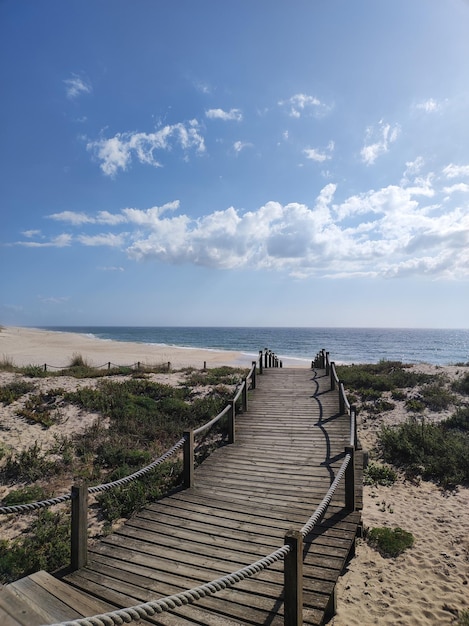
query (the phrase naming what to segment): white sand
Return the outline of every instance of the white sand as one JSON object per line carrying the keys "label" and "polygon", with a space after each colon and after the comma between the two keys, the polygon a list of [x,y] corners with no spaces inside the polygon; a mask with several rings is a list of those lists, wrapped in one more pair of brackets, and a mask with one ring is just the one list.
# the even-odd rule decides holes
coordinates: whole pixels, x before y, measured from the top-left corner
{"label": "white sand", "polygon": [[202,368],[205,361],[208,367],[223,365],[250,366],[253,358],[240,352],[230,351],[221,351],[152,345],[135,342],[124,342],[99,339],[83,334],[16,327],[2,327],[0,331],[0,359],[11,360],[15,366],[44,365],[61,368],[69,365],[74,354],[79,354],[91,365],[99,367],[109,362],[116,365],[133,365],[139,362],[148,365],[158,365],[170,362],[173,369],[188,367]]}
{"label": "white sand", "polygon": [[[444,492],[431,482],[421,481],[409,482],[402,475],[392,486],[364,487],[363,523],[367,527],[398,526],[414,534],[415,545],[394,559],[386,559],[362,540],[358,540],[356,554],[344,576],[339,579],[337,614],[327,626],[397,626],[430,626],[456,624],[458,611],[469,610],[469,488],[460,487],[453,492]],[[365,449],[372,450],[375,446],[380,426],[401,423],[410,417],[402,402],[397,402],[394,411],[381,413],[378,417],[360,413],[359,435]],[[440,373],[452,380],[468,372],[469,368],[452,366],[439,367],[421,364],[413,368],[424,373]],[[448,417],[453,411],[454,407],[447,411],[436,413],[426,410],[424,414],[426,420],[436,422]]]}

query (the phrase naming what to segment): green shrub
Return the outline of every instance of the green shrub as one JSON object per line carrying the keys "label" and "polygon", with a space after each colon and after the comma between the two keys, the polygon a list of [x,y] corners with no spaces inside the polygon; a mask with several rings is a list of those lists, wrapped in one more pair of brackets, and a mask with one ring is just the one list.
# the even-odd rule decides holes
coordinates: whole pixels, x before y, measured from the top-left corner
{"label": "green shrub", "polygon": [[0,388],[0,402],[7,405],[15,401],[27,393],[31,392],[35,388],[34,384],[24,381],[18,380],[2,386]]}
{"label": "green shrub", "polygon": [[433,384],[422,386],[421,393],[422,401],[426,407],[435,412],[440,412],[447,409],[455,400],[454,396],[441,384]]}
{"label": "green shrub", "polygon": [[47,455],[41,452],[41,448],[36,441],[32,446],[18,453],[15,456],[11,455],[7,456],[4,471],[5,476],[10,479],[23,480],[33,482],[52,475],[60,471],[59,465],[49,460]]}
{"label": "green shrub", "polygon": [[41,509],[36,520],[32,525],[30,534],[11,541],[5,540],[0,541],[0,581],[5,584],[36,571],[43,569],[51,572],[68,564],[70,559],[70,519],[62,513],[53,513],[47,509]]}
{"label": "green shrub", "polygon": [[465,405],[466,406],[459,407],[452,416],[441,422],[442,427],[450,429],[455,429],[459,430],[463,432],[469,432],[469,406]]}
{"label": "green shrub", "polygon": [[3,506],[11,506],[45,500],[47,497],[45,490],[41,487],[37,485],[32,485],[16,489],[7,494],[3,500]]}
{"label": "green shrub", "polygon": [[469,373],[466,373],[463,377],[452,383],[452,389],[460,394],[469,395]]}
{"label": "green shrub", "polygon": [[425,408],[425,404],[420,400],[415,398],[409,398],[405,403],[405,405],[407,410],[412,412],[419,413],[423,412]]}
{"label": "green shrub", "polygon": [[459,612],[458,617],[457,626],[469,626],[469,610],[463,610]]}
{"label": "green shrub", "polygon": [[404,530],[399,527],[393,529],[386,527],[377,527],[369,530],[367,536],[368,543],[378,551],[384,558],[395,557],[402,553],[405,550],[413,546],[414,542],[414,536],[409,532]]}
{"label": "green shrub", "polygon": [[392,484],[396,481],[397,477],[397,473],[393,469],[386,466],[372,463],[364,470],[364,483],[367,485],[379,485],[388,486]]}
{"label": "green shrub", "polygon": [[[180,482],[182,466],[181,462],[168,461],[158,466],[153,470],[138,480],[133,481],[124,486],[113,488],[96,496],[102,508],[104,517],[109,523],[121,518],[127,518],[144,507],[146,503],[155,501]],[[109,483],[130,474],[132,470],[124,465],[110,475]]]}
{"label": "green shrub", "polygon": [[411,419],[405,423],[395,427],[384,427],[379,434],[379,442],[384,461],[398,466],[402,466],[411,473],[419,472],[424,478],[435,480],[444,488],[453,487],[469,480],[469,433],[446,428],[445,423],[435,424],[427,423],[423,420]]}

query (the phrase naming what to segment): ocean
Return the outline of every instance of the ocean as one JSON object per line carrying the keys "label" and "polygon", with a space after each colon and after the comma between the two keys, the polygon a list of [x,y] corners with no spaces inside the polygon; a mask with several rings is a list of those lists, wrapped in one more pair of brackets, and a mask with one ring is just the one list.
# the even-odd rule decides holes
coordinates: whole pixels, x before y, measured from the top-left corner
{"label": "ocean", "polygon": [[397,360],[406,363],[426,363],[441,365],[469,362],[469,329],[410,329],[368,328],[324,328],[280,327],[276,328],[224,327],[72,327],[47,327],[47,330],[64,331],[90,335],[105,340],[141,342],[151,344],[234,351],[257,357],[259,350],[267,347],[287,363],[292,360],[310,362],[322,347],[329,351],[331,360],[338,364],[359,363],[376,363],[382,360]]}

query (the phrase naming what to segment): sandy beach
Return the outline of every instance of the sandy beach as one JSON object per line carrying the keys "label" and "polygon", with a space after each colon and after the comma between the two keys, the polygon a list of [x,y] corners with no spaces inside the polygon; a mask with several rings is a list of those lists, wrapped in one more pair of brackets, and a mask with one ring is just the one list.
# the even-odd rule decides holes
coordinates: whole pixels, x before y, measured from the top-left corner
{"label": "sandy beach", "polygon": [[74,354],[80,354],[90,365],[99,367],[109,362],[116,365],[132,365],[138,362],[149,365],[156,365],[170,363],[172,369],[191,367],[202,368],[205,361],[208,367],[224,365],[251,365],[252,357],[239,352],[152,345],[135,342],[123,342],[99,339],[82,334],[20,327],[3,327],[0,331],[0,359],[9,360],[16,366],[39,365],[46,364],[52,368],[62,368],[69,364]]}
{"label": "sandy beach", "polygon": [[[337,613],[328,626],[357,626],[386,625],[425,626],[457,624],[457,612],[469,608],[469,488],[460,487],[453,491],[443,491],[431,482],[406,480],[401,474],[395,484],[388,487],[364,486],[363,522],[366,527],[383,526],[399,526],[415,535],[415,545],[395,559],[385,559],[363,540],[358,540],[356,555],[339,581]],[[250,365],[251,360],[241,353],[153,346],[99,340],[77,334],[8,327],[0,330],[0,356],[18,365],[47,363],[59,367],[68,365],[73,354],[79,353],[94,366],[109,362],[128,365],[138,361],[149,364],[170,362],[173,368],[224,365]],[[4,450],[21,450],[37,442],[45,449],[52,445],[56,435],[77,432],[91,423],[98,416],[84,413],[73,407],[67,407],[58,424],[46,429],[17,417],[13,404],[2,408],[0,442]],[[362,410],[359,417],[359,435],[364,448],[373,454],[379,430],[383,424],[399,423],[409,418],[403,402],[397,402],[394,410],[371,416]],[[418,371],[444,374],[450,382],[469,371],[469,367],[416,365]],[[70,391],[80,386],[97,384],[90,379],[84,380],[62,377],[59,384]],[[181,372],[151,375],[168,384],[179,384]],[[57,386],[56,379],[43,378],[35,382],[42,391]],[[440,413],[425,413],[425,419],[437,421],[449,416],[453,409]],[[20,375],[11,372],[0,372],[0,385],[9,382]],[[3,526],[1,536],[8,537],[13,528],[8,531]],[[5,486],[0,488],[0,498],[8,491]],[[15,529],[21,533],[21,526],[18,522]]]}

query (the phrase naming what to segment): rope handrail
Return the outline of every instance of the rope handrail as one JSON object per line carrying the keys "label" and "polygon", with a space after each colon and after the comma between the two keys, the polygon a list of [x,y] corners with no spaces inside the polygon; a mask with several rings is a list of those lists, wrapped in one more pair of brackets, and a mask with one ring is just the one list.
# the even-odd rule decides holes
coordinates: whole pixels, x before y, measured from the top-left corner
{"label": "rope handrail", "polygon": [[[53,624],[52,626],[110,626],[119,625],[152,616],[193,602],[227,588],[266,569],[276,562],[284,558],[292,549],[290,545],[284,545],[275,551],[255,562],[241,569],[205,584],[177,594],[126,608],[81,619]],[[339,470],[322,501],[300,531],[304,538],[309,534],[325,513],[340,482],[352,458],[351,454],[346,454]]]}
{"label": "rope handrail", "polygon": [[259,560],[234,572],[194,588],[169,596],[130,607],[81,619],[56,623],[50,626],[106,626],[119,625],[148,617],[189,604],[204,597],[213,595],[220,591],[233,586],[237,583],[266,569],[276,562],[284,558],[290,552],[291,547],[287,545],[283,546]]}
{"label": "rope handrail", "polygon": [[301,529],[301,534],[305,537],[310,533],[327,509],[338,486],[344,474],[351,459],[351,454],[346,454],[338,473],[325,496],[313,514]]}
{"label": "rope handrail", "polygon": [[207,430],[217,422],[231,409],[230,405],[227,405],[220,413],[211,420],[205,424],[193,430],[194,435],[198,435]]}
{"label": "rope handrail", "polygon": [[[108,483],[104,483],[96,486],[88,487],[88,493],[93,494],[103,492],[111,489],[115,487],[124,485],[148,473],[161,464],[183,446],[185,439],[183,436],[172,447],[151,463],[130,475]],[[68,493],[57,497],[35,502],[9,506],[4,507],[0,507],[0,514],[23,513],[60,504],[72,499],[72,494]]]}

